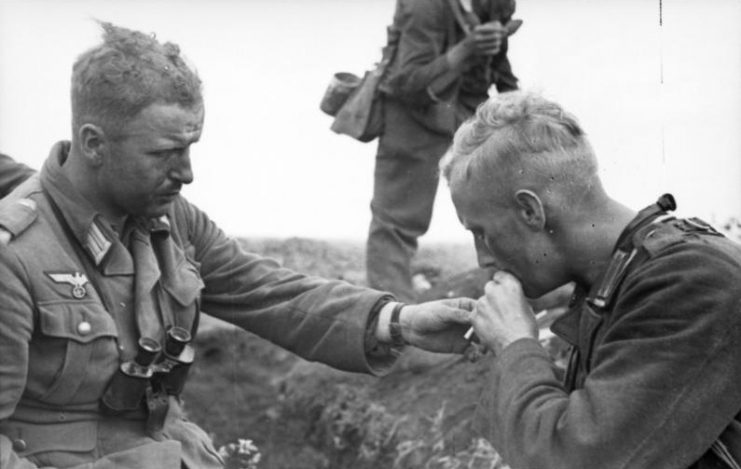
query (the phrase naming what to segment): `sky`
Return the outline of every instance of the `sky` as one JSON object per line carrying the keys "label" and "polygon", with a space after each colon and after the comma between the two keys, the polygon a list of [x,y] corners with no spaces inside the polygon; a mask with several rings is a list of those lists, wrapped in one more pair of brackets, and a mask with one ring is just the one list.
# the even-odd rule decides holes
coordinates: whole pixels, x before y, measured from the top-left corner
{"label": "sky", "polygon": [[[0,150],[38,169],[55,141],[70,138],[69,77],[75,57],[100,41],[97,19],[156,34],[161,39],[178,43],[205,83],[206,119],[202,140],[191,149],[196,182],[184,189],[186,197],[208,213],[229,235],[363,240],[367,232],[375,143],[364,144],[330,132],[331,118],[320,112],[318,105],[333,72],[348,71],[360,75],[379,59],[395,0],[0,0]],[[741,215],[741,0],[560,0],[519,0],[515,16],[525,22],[510,42],[510,58],[522,88],[536,90],[555,100],[579,118],[597,152],[601,176],[609,193],[629,206],[638,210],[668,191],[677,197],[680,215],[695,215],[718,224]],[[445,183],[440,184],[431,230],[421,241],[465,241],[469,238],[457,221]]]}

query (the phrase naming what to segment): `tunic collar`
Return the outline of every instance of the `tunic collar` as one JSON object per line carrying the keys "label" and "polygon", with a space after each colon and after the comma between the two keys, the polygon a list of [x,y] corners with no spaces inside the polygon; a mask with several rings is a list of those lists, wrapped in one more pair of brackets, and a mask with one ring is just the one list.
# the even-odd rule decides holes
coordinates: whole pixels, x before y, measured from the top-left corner
{"label": "tunic collar", "polygon": [[[126,249],[121,242],[118,234],[100,212],[94,209],[91,203],[83,197],[61,169],[66,160],[71,146],[70,141],[62,141],[54,144],[41,172],[41,183],[57,210],[72,233],[96,266],[104,269],[105,274],[133,274],[134,270],[127,252],[116,252]],[[167,215],[153,219],[139,218],[127,221],[124,233],[128,229],[139,229],[146,232],[169,236],[170,224]]]}

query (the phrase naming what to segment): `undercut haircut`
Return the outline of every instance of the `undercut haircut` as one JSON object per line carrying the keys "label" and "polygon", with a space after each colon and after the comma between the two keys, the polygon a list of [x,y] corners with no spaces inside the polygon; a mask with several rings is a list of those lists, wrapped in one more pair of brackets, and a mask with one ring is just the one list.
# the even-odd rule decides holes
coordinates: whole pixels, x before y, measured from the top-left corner
{"label": "undercut haircut", "polygon": [[559,192],[578,191],[582,194],[599,185],[597,161],[584,132],[575,117],[565,111],[557,104],[533,92],[513,91],[496,96],[481,104],[472,118],[461,126],[456,133],[451,150],[441,162],[441,171],[449,183],[454,175],[462,177],[468,183],[495,183],[491,189],[500,192],[508,189],[508,185],[517,183],[539,188],[559,187]]}
{"label": "undercut haircut", "polygon": [[116,26],[106,22],[100,22],[103,32],[103,43],[80,55],[73,67],[71,86],[72,122],[74,136],[82,124],[90,123],[100,126],[110,136],[115,138],[120,128],[152,103],[177,104],[185,108],[191,108],[202,105],[202,83],[195,70],[188,65],[180,53],[180,49],[175,43],[159,43],[154,36]]}

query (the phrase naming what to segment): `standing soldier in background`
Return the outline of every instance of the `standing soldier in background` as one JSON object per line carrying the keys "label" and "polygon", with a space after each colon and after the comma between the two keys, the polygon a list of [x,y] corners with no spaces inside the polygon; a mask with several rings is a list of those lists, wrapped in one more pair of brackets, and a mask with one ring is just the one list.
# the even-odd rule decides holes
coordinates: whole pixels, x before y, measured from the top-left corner
{"label": "standing soldier in background", "polygon": [[397,0],[393,24],[389,29],[389,44],[397,44],[396,53],[381,88],[384,102],[384,131],[380,137],[375,166],[373,199],[371,205],[372,216],[366,250],[367,276],[370,287],[392,292],[403,301],[415,301],[411,280],[411,259],[417,250],[417,239],[428,230],[438,183],[438,162],[450,145],[454,131],[485,100],[492,85],[500,92],[517,89],[517,82],[507,58],[508,38],[522,22],[511,19],[515,9],[515,0]]}

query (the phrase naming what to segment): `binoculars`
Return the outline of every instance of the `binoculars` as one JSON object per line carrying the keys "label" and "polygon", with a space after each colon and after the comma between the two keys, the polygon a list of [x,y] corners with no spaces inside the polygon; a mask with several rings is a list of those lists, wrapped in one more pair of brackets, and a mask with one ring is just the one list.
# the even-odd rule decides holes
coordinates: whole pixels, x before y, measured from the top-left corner
{"label": "binoculars", "polygon": [[139,409],[149,386],[156,394],[179,395],[182,391],[195,355],[191,342],[192,338],[190,333],[182,327],[174,326],[167,330],[164,351],[158,341],[151,338],[145,337],[139,338],[137,354],[133,360],[121,363],[118,370],[109,383],[101,400],[101,410],[110,415],[116,415],[125,412]]}

